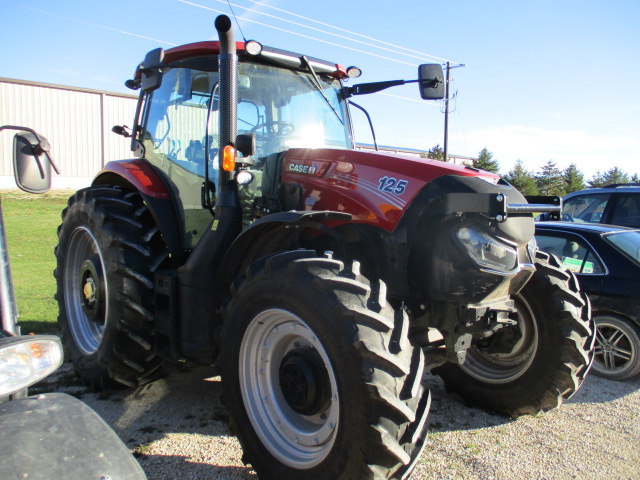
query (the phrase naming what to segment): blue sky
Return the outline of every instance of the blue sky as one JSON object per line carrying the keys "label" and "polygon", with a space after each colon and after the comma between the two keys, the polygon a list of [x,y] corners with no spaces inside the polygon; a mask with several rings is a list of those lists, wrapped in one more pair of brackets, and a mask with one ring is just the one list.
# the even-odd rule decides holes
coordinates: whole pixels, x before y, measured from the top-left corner
{"label": "blue sky", "polygon": [[[502,172],[507,172],[519,158],[534,174],[550,159],[562,169],[574,162],[588,177],[616,166],[629,173],[640,173],[640,3],[636,0],[613,0],[609,2],[566,0],[511,1],[501,0],[436,2],[427,0],[349,2],[330,0],[315,2],[288,0],[230,0],[246,38],[274,47],[283,48],[348,66],[357,64],[364,72],[360,82],[417,78],[417,64],[448,61],[467,65],[452,70],[451,93],[455,94],[449,124],[449,153],[474,157],[485,146],[499,162]],[[150,49],[216,38],[213,23],[218,11],[230,13],[226,0],[153,0],[94,2],[74,0],[0,0],[0,76],[129,93],[123,84]],[[439,102],[421,102],[415,84],[355,99],[372,114],[379,144],[427,149],[443,142],[444,116]],[[361,117],[357,125],[357,141],[372,142]]]}

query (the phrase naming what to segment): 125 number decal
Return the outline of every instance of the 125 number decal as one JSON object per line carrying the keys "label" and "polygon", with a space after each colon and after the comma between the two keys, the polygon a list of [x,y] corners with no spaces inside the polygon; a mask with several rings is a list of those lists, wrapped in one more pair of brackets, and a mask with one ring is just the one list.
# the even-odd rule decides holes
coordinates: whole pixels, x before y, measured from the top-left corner
{"label": "125 number decal", "polygon": [[408,184],[408,180],[398,180],[392,177],[385,177],[380,178],[379,183],[378,189],[382,191],[392,193],[396,195],[400,195],[404,193]]}

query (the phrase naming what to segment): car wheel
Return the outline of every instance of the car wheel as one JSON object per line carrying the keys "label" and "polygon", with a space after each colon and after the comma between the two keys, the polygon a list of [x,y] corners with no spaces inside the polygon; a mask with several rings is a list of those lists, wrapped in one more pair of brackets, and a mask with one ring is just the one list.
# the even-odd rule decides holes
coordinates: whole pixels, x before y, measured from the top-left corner
{"label": "car wheel", "polygon": [[600,376],[616,380],[621,380],[630,378],[640,373],[640,327],[629,320],[619,317],[604,315],[595,317],[597,332],[594,364],[592,368],[594,373]]}

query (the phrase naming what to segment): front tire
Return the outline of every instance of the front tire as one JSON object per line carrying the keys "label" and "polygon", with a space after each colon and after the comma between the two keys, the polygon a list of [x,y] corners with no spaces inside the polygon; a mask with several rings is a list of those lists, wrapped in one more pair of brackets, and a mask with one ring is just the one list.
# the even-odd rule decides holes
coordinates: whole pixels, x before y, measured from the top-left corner
{"label": "front tire", "polygon": [[576,277],[561,267],[556,258],[539,251],[536,258],[536,272],[520,292],[514,297],[518,323],[516,327],[519,339],[508,353],[490,353],[477,344],[468,349],[466,361],[461,365],[448,363],[434,371],[443,378],[446,388],[460,395],[468,404],[516,417],[527,414],[533,415],[555,408],[578,391],[591,365],[595,335],[588,298],[580,293]]}
{"label": "front tire", "polygon": [[235,283],[230,301],[224,308],[222,375],[224,396],[247,461],[263,479],[337,479],[406,478],[411,472],[424,445],[430,396],[421,383],[424,366],[423,352],[408,341],[408,318],[404,311],[393,311],[384,299],[384,283],[369,284],[366,279],[336,260],[316,257],[312,251],[294,251],[274,255],[251,265]]}
{"label": "front tire", "polygon": [[164,243],[147,207],[138,193],[107,186],[97,186],[81,190],[71,197],[62,215],[62,223],[58,229],[59,243],[55,250],[57,265],[54,274],[57,281],[56,297],[59,307],[59,317],[66,356],[72,363],[77,374],[94,389],[99,390],[118,385],[136,386],[151,380],[161,365],[161,360],[154,354],[152,333],[153,313],[153,273],[168,258]]}

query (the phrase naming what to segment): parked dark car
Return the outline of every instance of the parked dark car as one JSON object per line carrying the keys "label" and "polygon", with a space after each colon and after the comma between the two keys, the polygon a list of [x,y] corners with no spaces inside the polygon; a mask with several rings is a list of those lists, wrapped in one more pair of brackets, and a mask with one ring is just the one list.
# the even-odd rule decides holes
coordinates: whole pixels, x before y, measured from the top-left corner
{"label": "parked dark car", "polygon": [[601,224],[584,224],[565,222],[538,222],[536,226],[536,239],[540,249],[558,256],[564,266],[576,274],[582,290],[589,295],[597,328],[595,358],[592,371],[599,375],[618,380],[629,378],[640,373],[640,230]]}
{"label": "parked dark car", "polygon": [[[563,211],[561,220],[578,223],[597,223],[640,228],[640,183],[630,184],[613,184],[605,187],[581,190],[566,195],[563,199]],[[549,213],[543,213],[536,220],[540,221],[551,220]]]}

